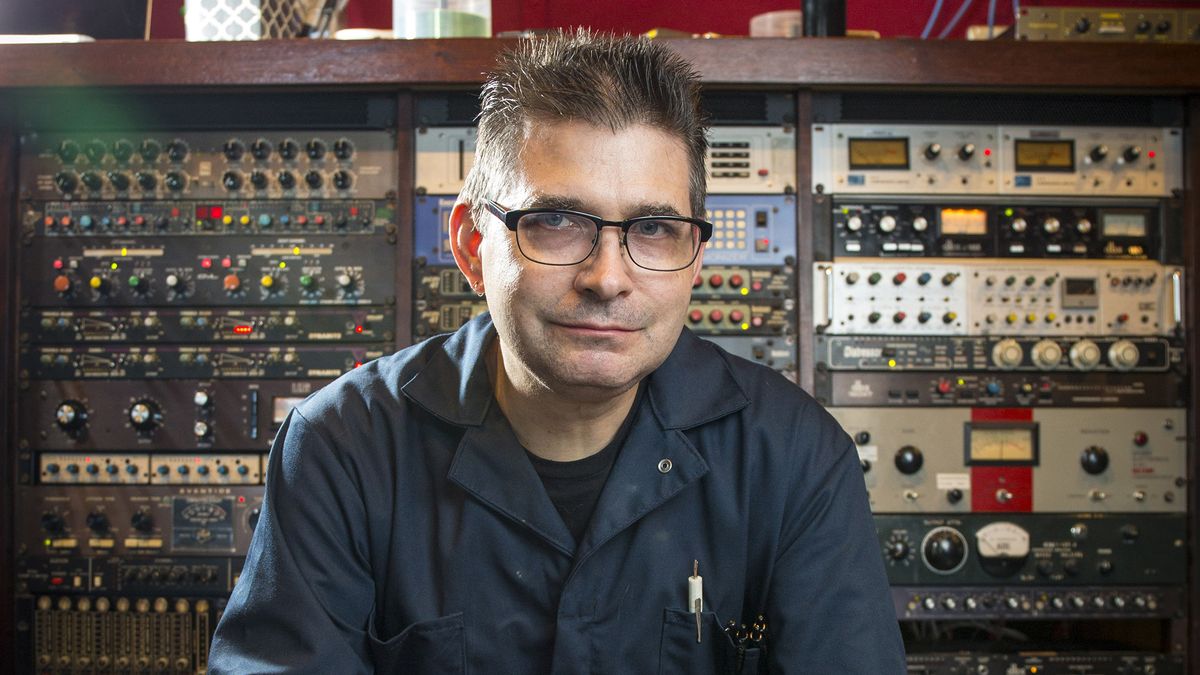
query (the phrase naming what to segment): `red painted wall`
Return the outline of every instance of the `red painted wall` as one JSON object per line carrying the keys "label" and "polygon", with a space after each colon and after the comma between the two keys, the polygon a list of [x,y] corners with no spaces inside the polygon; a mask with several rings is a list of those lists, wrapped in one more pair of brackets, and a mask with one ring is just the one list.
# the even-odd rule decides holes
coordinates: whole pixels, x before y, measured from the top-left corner
{"label": "red painted wall", "polygon": [[[652,28],[669,28],[697,33],[712,32],[728,35],[748,35],[750,18],[763,12],[799,8],[799,1],[763,0],[659,0],[653,3],[642,0],[492,0],[493,32],[524,29],[581,26],[620,32],[643,32]],[[847,0],[847,28],[876,30],[886,37],[919,36],[936,0]],[[346,26],[391,29],[392,0],[350,0],[346,10]],[[182,0],[156,0],[152,32],[154,38],[183,38]],[[1021,6],[1091,6],[1200,7],[1200,2],[1145,2],[1141,0],[1039,0],[1032,2],[1023,2]],[[975,0],[950,37],[962,38],[968,25],[986,23],[988,0]],[[944,0],[940,18],[933,31],[935,37],[964,0]],[[1003,25],[1012,22],[1012,0],[996,0],[996,23]]]}

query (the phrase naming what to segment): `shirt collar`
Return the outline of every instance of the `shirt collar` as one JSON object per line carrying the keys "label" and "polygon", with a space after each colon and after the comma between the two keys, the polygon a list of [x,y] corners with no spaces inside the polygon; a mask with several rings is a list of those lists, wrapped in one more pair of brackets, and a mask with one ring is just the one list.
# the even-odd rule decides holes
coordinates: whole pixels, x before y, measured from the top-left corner
{"label": "shirt collar", "polygon": [[[667,360],[647,378],[649,401],[663,429],[687,429],[726,416],[747,406],[749,399],[732,374],[726,356],[713,345],[684,329]],[[439,344],[428,346],[432,352],[425,364],[401,389],[407,397],[439,418],[458,426],[478,426],[482,424],[493,398],[485,357],[488,345],[495,336],[495,328],[487,312],[477,316]]]}

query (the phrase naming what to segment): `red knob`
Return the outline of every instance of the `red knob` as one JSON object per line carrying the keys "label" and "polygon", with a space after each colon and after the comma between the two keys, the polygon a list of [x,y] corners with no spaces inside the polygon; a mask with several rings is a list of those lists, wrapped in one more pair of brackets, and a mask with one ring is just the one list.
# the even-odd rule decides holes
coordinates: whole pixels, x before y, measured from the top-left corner
{"label": "red knob", "polygon": [[722,311],[718,309],[715,309],[710,312],[709,316],[710,322],[716,324],[721,322],[724,317],[724,315]]}
{"label": "red knob", "polygon": [[223,282],[224,288],[227,292],[235,292],[241,287],[241,281],[237,274],[230,274],[225,277]]}
{"label": "red knob", "polygon": [[696,310],[692,310],[689,314],[689,320],[694,324],[700,323],[703,319],[703,312],[697,308]]}
{"label": "red knob", "polygon": [[712,287],[716,288],[721,286],[724,280],[720,274],[712,274],[709,278],[709,283]]}
{"label": "red knob", "polygon": [[71,289],[71,280],[68,276],[59,274],[54,280],[53,285],[56,292],[61,294],[69,292]]}
{"label": "red knob", "polygon": [[739,310],[732,310],[729,316],[730,322],[734,324],[739,324],[743,321],[744,317],[744,313]]}
{"label": "red knob", "polygon": [[729,285],[734,288],[738,288],[742,286],[744,280],[741,275],[733,274],[729,279]]}
{"label": "red knob", "polygon": [[940,394],[945,395],[950,393],[952,386],[949,380],[943,379],[939,379],[937,385],[937,389]]}

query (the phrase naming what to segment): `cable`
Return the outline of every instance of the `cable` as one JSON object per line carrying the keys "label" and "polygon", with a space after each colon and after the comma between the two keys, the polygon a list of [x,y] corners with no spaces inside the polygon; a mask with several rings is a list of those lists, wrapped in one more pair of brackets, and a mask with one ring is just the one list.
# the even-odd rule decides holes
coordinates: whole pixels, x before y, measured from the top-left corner
{"label": "cable", "polygon": [[944,0],[936,0],[934,7],[921,34],[921,40],[927,40],[939,16],[943,6]]}
{"label": "cable", "polygon": [[940,33],[938,37],[940,39],[946,38],[954,29],[963,16],[973,3],[973,0],[963,0],[962,4],[957,11],[952,17],[950,21],[944,29]]}
{"label": "cable", "polygon": [[989,0],[988,9],[988,40],[993,39],[994,35],[996,4],[998,0]]}

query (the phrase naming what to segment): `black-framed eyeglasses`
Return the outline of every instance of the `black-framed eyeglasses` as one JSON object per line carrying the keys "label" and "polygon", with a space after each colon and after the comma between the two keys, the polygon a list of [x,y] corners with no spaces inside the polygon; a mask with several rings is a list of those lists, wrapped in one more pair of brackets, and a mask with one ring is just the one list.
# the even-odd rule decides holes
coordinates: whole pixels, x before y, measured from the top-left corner
{"label": "black-framed eyeglasses", "polygon": [[510,210],[489,199],[484,199],[485,207],[515,233],[519,251],[530,260],[544,265],[565,266],[578,264],[589,258],[596,247],[602,227],[616,227],[621,229],[621,240],[632,262],[642,268],[655,271],[676,271],[684,269],[694,262],[703,243],[712,237],[713,225],[703,220],[678,216],[642,216],[620,221],[610,221],[591,214],[556,208],[537,208]]}

